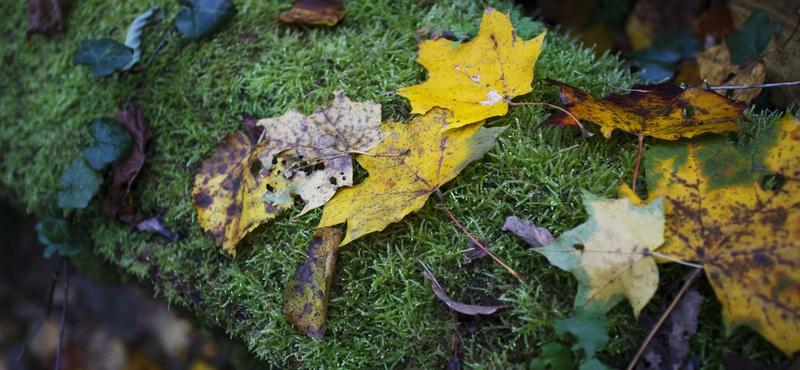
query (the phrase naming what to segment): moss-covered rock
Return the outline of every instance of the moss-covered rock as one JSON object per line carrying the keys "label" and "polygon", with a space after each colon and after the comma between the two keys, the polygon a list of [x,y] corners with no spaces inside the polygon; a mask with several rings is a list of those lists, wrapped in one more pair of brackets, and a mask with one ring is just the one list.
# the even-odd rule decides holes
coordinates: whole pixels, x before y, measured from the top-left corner
{"label": "moss-covered rock", "polygon": [[[461,265],[467,240],[433,197],[422,210],[383,230],[345,246],[338,259],[325,340],[314,342],[283,317],[283,288],[304,256],[310,236],[322,213],[319,209],[295,221],[289,218],[299,207],[254,232],[239,246],[237,259],[232,259],[200,229],[190,195],[195,174],[225,135],[240,129],[244,116],[275,117],[294,107],[307,114],[330,101],[334,90],[343,89],[353,101],[373,99],[382,104],[384,117],[408,121],[410,108],[406,99],[383,93],[424,81],[426,73],[416,62],[415,31],[424,25],[446,26],[454,22],[478,22],[483,11],[481,2],[465,0],[438,3],[426,0],[349,1],[346,19],[332,29],[277,24],[290,2],[237,0],[238,15],[208,38],[195,42],[174,32],[147,71],[95,79],[87,69],[70,64],[81,40],[104,37],[123,40],[129,22],[152,6],[163,6],[168,19],[145,29],[142,60],[147,61],[180,7],[177,2],[142,1],[135,4],[90,0],[72,2],[62,35],[51,39],[36,35],[25,41],[28,8],[25,2],[1,2],[0,83],[0,194],[30,214],[40,212],[45,198],[59,190],[58,177],[82,151],[89,137],[88,127],[95,116],[112,116],[133,92],[155,134],[147,148],[148,160],[132,189],[137,208],[145,215],[162,214],[165,224],[182,236],[178,242],[132,231],[128,226],[102,217],[100,200],[76,214],[76,220],[91,232],[95,254],[155,286],[158,293],[174,305],[184,306],[243,340],[254,353],[275,367],[326,368],[391,367],[441,368],[453,355],[453,324],[447,308],[434,297],[412,255],[423,259],[455,300],[477,303],[508,303],[514,307],[489,317],[456,317],[465,342],[457,343],[462,362],[488,368],[526,367],[541,345],[554,339],[553,321],[569,314],[576,282],[500,230],[506,215],[530,219],[558,234],[575,226],[585,218],[579,190],[613,196],[620,181],[631,181],[637,141],[623,134],[585,140],[577,129],[533,129],[550,113],[538,107],[513,107],[507,116],[491,119],[488,125],[511,125],[492,151],[443,188],[449,208],[473,234],[489,238],[495,254],[531,280],[521,284],[491,260]],[[614,56],[600,56],[551,31],[535,69],[534,92],[515,100],[558,102],[558,91],[540,81],[547,76],[601,95],[616,86],[629,86],[633,81]],[[718,305],[711,299],[696,351],[705,362],[720,363],[721,346],[760,355],[759,360],[780,360],[767,345],[744,332],[724,340]],[[621,305],[610,314],[612,343],[599,357],[611,365],[623,366],[635,351],[643,335],[626,306]],[[492,2],[500,11],[510,11],[510,3]]]}

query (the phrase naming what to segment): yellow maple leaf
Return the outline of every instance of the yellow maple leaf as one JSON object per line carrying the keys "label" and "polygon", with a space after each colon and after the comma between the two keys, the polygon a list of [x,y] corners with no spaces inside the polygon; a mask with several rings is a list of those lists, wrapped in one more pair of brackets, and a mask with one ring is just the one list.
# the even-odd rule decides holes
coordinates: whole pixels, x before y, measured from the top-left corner
{"label": "yellow maple leaf", "polygon": [[[658,287],[659,274],[654,258],[647,253],[657,248],[664,242],[664,216],[663,205],[660,199],[646,206],[637,206],[638,198],[633,193],[633,199],[607,199],[584,192],[584,205],[589,215],[589,220],[555,239],[552,243],[532,250],[547,257],[551,263],[574,274],[578,280],[578,290],[574,306],[605,313],[625,298],[629,301],[636,317],[650,300]],[[577,244],[582,245],[584,249],[573,248]],[[620,193],[632,194],[623,190]]]}
{"label": "yellow maple leaf", "polygon": [[340,189],[332,199],[326,204],[318,227],[331,226],[347,221],[347,231],[342,245],[368,233],[382,230],[389,224],[400,220],[406,215],[421,208],[429,196],[443,184],[452,179],[469,163],[479,158],[493,147],[496,139],[506,127],[482,128],[482,122],[446,131],[441,130],[452,115],[450,111],[436,108],[407,124],[390,121],[382,124],[382,130],[393,133],[369,153],[404,154],[399,156],[379,156],[357,155],[355,160],[371,174],[364,182],[353,187]]}
{"label": "yellow maple leaf", "polygon": [[761,135],[746,147],[731,146],[724,137],[713,137],[697,140],[662,144],[647,151],[646,160],[650,197],[664,196],[666,219],[666,242],[658,252],[673,259],[701,264],[722,306],[725,323],[729,329],[739,325],[750,326],[789,356],[800,349],[800,234],[800,120],[787,113],[773,129]]}
{"label": "yellow maple leaf", "polygon": [[254,147],[245,133],[237,132],[226,137],[212,157],[203,163],[203,167],[195,179],[195,186],[192,194],[201,227],[210,235],[229,253],[235,257],[235,244],[259,225],[273,218],[282,211],[290,207],[291,203],[275,206],[266,203],[261,200],[262,195],[267,192],[268,187],[278,188],[286,185],[278,185],[271,177],[260,178],[251,174],[251,165],[258,163],[256,147]]}
{"label": "yellow maple leaf", "polygon": [[531,40],[526,41],[517,36],[513,29],[509,16],[487,7],[477,36],[470,42],[453,47],[451,41],[442,38],[435,40],[426,40],[421,43],[417,61],[430,71],[428,80],[421,84],[397,90],[397,94],[408,98],[412,105],[412,113],[424,114],[435,107],[450,109],[454,114],[448,121],[447,129],[460,127],[492,117],[507,114],[508,102],[512,98],[532,91],[531,83],[534,75],[534,65],[541,52],[545,32]]}

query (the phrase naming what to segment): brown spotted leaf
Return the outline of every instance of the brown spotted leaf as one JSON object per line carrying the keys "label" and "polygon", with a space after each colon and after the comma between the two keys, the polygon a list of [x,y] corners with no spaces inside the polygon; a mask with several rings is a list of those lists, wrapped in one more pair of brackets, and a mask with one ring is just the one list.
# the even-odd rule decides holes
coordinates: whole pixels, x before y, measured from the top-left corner
{"label": "brown spotted leaf", "polygon": [[666,216],[665,245],[657,251],[674,259],[701,264],[722,306],[724,320],[729,329],[741,325],[750,326],[789,356],[800,349],[800,121],[788,113],[772,129],[758,137],[746,147],[734,147],[723,137],[714,136],[688,141],[660,144],[646,152],[647,179],[650,199],[663,196]]}
{"label": "brown spotted leaf", "polygon": [[300,23],[316,25],[334,26],[347,13],[343,3],[333,0],[297,0],[292,5],[292,9],[280,17],[280,21],[288,23]]}
{"label": "brown spotted leaf", "polygon": [[429,269],[422,261],[415,257],[413,258],[421,264],[424,270],[424,274],[425,278],[431,281],[432,290],[437,297],[444,302],[447,306],[460,313],[468,315],[475,315],[479,314],[484,315],[490,315],[500,309],[511,307],[510,305],[486,306],[469,305],[454,301],[450,299],[439,284],[432,272]]}
{"label": "brown spotted leaf", "polygon": [[[750,60],[744,67],[733,64],[729,51],[725,44],[720,44],[711,47],[699,53],[695,54],[699,67],[698,73],[701,80],[706,80],[709,86],[731,86],[758,85],[764,83],[766,75],[766,67],[761,63],[755,60]],[[734,90],[731,99],[742,101],[749,103],[754,98],[762,91],[759,87],[752,89],[742,89]],[[725,96],[729,90],[714,90],[719,94]]]}
{"label": "brown spotted leaf", "polygon": [[[352,185],[353,171],[352,152],[365,152],[375,147],[389,134],[380,130],[380,105],[371,101],[361,103],[352,101],[340,90],[334,93],[335,99],[329,106],[319,108],[311,115],[305,116],[293,109],[280,117],[259,120],[256,125],[264,130],[260,137],[264,148],[257,154],[266,169],[272,169],[274,160],[278,154],[290,150],[296,151],[295,159],[286,163],[283,175],[292,184],[287,188],[291,194],[297,194],[305,200],[306,204],[304,208],[296,217],[325,204],[334,194],[338,188]],[[281,194],[267,194],[265,201],[277,198]]]}
{"label": "brown spotted leaf", "polygon": [[122,214],[131,215],[134,211],[133,202],[130,192],[132,184],[145,162],[145,147],[153,134],[147,122],[144,118],[140,105],[134,102],[127,108],[120,107],[115,116],[115,120],[120,123],[133,139],[133,145],[130,155],[123,161],[117,161],[112,164],[113,180],[109,193],[104,201],[104,207],[103,212],[106,217],[114,218]]}
{"label": "brown spotted leaf", "polygon": [[327,307],[339,244],[342,238],[341,230],[334,228],[323,228],[316,231],[309,245],[308,256],[308,261],[298,266],[292,279],[285,288],[284,305],[284,314],[288,316],[290,320],[312,338],[318,340],[322,340],[326,327]]}
{"label": "brown spotted leaf", "polygon": [[212,157],[203,163],[203,167],[195,179],[195,185],[192,195],[202,228],[231,255],[235,256],[235,246],[246,234],[286,209],[290,205],[273,206],[262,201],[261,197],[270,187],[277,188],[281,185],[276,184],[271,177],[262,178],[251,173],[251,166],[257,162],[257,149],[243,131],[226,136]]}

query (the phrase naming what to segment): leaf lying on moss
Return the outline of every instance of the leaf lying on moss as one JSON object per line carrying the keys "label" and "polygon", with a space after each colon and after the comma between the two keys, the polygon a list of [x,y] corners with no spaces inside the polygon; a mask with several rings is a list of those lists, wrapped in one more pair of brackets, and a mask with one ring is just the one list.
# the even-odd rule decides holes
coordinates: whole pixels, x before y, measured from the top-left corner
{"label": "leaf lying on moss", "polygon": [[73,64],[90,66],[93,75],[97,77],[104,77],[109,75],[123,67],[131,61],[133,54],[132,50],[115,40],[107,38],[103,38],[98,40],[88,40],[81,43],[78,51],[73,58]]}
{"label": "leaf lying on moss", "polygon": [[506,232],[510,232],[524,241],[532,247],[537,248],[548,245],[553,242],[554,238],[547,228],[540,227],[536,227],[534,223],[530,221],[520,222],[519,218],[512,216],[508,216],[501,230]]}
{"label": "leaf lying on moss", "polygon": [[541,354],[530,362],[529,370],[574,370],[574,357],[572,351],[567,347],[558,343],[552,342],[541,347]]}
{"label": "leaf lying on moss", "polygon": [[318,340],[322,339],[326,328],[327,308],[339,244],[342,238],[341,230],[334,228],[323,228],[316,231],[309,244],[308,261],[298,266],[293,277],[286,286],[284,296],[284,314],[289,317],[292,322],[312,338]]}
{"label": "leaf lying on moss", "polygon": [[61,176],[59,180],[61,185],[67,188],[58,192],[58,206],[61,208],[76,208],[81,209],[86,207],[91,199],[99,190],[99,188],[103,181],[103,177],[98,172],[92,168],[84,158],[81,157],[74,160],[67,169]]}
{"label": "leaf lying on moss", "polygon": [[236,256],[235,246],[245,235],[261,224],[273,218],[282,211],[288,208],[288,204],[275,207],[262,201],[261,196],[268,191],[268,187],[278,187],[270,177],[261,178],[251,173],[251,166],[258,162],[256,156],[258,150],[250,141],[245,133],[237,132],[226,137],[224,142],[220,144],[212,157],[203,163],[203,167],[195,179],[195,185],[192,195],[201,225],[205,232],[212,236],[229,254]]}
{"label": "leaf lying on moss", "polygon": [[129,27],[124,44],[128,47],[133,50],[132,60],[121,69],[128,70],[132,68],[134,64],[138,63],[141,58],[141,38],[144,27],[151,23],[165,19],[164,13],[160,7],[153,7],[146,12],[138,16],[135,19]]}
{"label": "leaf lying on moss", "polygon": [[229,0],[180,0],[178,1],[187,8],[180,9],[176,17],[176,25],[178,30],[193,40],[197,40],[209,34],[217,28],[229,20],[235,15],[237,11],[233,3]]}
{"label": "leaf lying on moss", "polygon": [[609,338],[606,332],[608,325],[608,320],[604,315],[593,312],[577,307],[574,314],[569,318],[557,321],[554,326],[555,330],[558,335],[563,335],[570,333],[577,338],[577,342],[572,347],[573,351],[583,349],[588,358],[593,358],[596,351],[601,350],[608,344]]}
{"label": "leaf lying on moss", "polygon": [[701,264],[722,306],[724,321],[729,329],[741,325],[748,325],[789,356],[800,349],[800,268],[800,204],[797,200],[800,188],[800,121],[788,112],[772,129],[757,138],[746,147],[734,147],[723,137],[716,136],[681,142],[663,143],[647,151],[646,160],[650,198],[663,196],[666,215],[666,242],[659,252],[674,259]]}
{"label": "leaf lying on moss", "polygon": [[91,145],[84,150],[84,157],[91,166],[97,170],[102,170],[106,165],[130,154],[132,143],[131,136],[114,119],[103,117],[96,117],[90,129],[90,134],[95,140]]}
{"label": "leaf lying on moss", "polygon": [[507,127],[481,128],[482,122],[446,131],[441,131],[453,115],[447,110],[437,108],[424,115],[418,116],[409,124],[390,121],[382,124],[384,132],[393,132],[383,142],[370,152],[396,154],[397,156],[381,156],[356,155],[356,161],[371,174],[364,182],[350,188],[340,189],[324,208],[319,227],[329,226],[347,222],[347,231],[342,245],[369,233],[382,230],[389,224],[400,220],[406,215],[421,208],[429,196],[445,183],[452,179],[471,162],[479,158],[493,147],[496,139]]}
{"label": "leaf lying on moss", "polygon": [[[266,170],[272,169],[273,161],[277,154],[294,148],[296,152],[286,164],[282,175],[292,184],[288,187],[289,193],[300,195],[307,204],[295,218],[325,204],[340,187],[353,185],[353,165],[351,153],[369,151],[380,143],[388,134],[380,131],[380,105],[371,101],[360,103],[351,101],[342,90],[334,92],[334,100],[328,107],[321,107],[309,116],[304,116],[294,109],[279,117],[259,120],[256,125],[263,128],[261,138],[263,149],[257,154]],[[268,195],[266,199],[274,199],[275,195]]]}
{"label": "leaf lying on moss", "polygon": [[444,302],[447,306],[460,313],[468,315],[475,315],[479,314],[484,315],[490,315],[500,309],[511,307],[510,305],[486,306],[469,305],[457,302],[450,299],[439,284],[435,277],[426,265],[422,261],[415,257],[413,258],[422,265],[425,278],[431,281],[432,290],[437,297]]}
{"label": "leaf lying on moss", "polygon": [[133,139],[133,145],[129,156],[123,161],[117,161],[112,164],[113,178],[109,192],[104,202],[103,214],[107,217],[114,218],[121,213],[130,214],[134,212],[132,199],[130,194],[131,186],[145,162],[145,150],[147,143],[152,136],[152,132],[147,122],[144,118],[141,108],[138,103],[133,103],[127,108],[119,107],[115,118]]}
{"label": "leaf lying on moss", "polygon": [[280,17],[280,21],[288,23],[301,23],[315,25],[333,26],[341,20],[347,12],[343,3],[333,0],[296,0],[292,5],[291,10]]}
{"label": "leaf lying on moss", "polygon": [[[578,292],[575,299],[575,307],[605,313],[625,298],[629,301],[636,317],[653,295],[658,285],[658,270],[654,259],[646,253],[657,248],[664,242],[664,217],[663,204],[660,199],[645,207],[634,206],[629,199],[607,199],[584,192],[584,205],[589,215],[588,221],[561,235],[548,245],[532,250],[545,256],[552,264],[572,273],[578,279]],[[583,247],[576,250],[575,245]]]}
{"label": "leaf lying on moss", "polygon": [[507,113],[509,99],[532,91],[531,83],[534,75],[534,65],[541,52],[545,33],[531,40],[525,41],[518,37],[512,27],[509,17],[487,6],[477,37],[470,42],[453,47],[450,41],[443,39],[423,41],[420,45],[420,50],[417,62],[429,70],[429,79],[421,84],[397,90],[397,94],[410,99],[413,108],[412,113],[424,114],[435,107],[450,109],[454,114],[448,121],[447,129],[456,128],[489,118]]}

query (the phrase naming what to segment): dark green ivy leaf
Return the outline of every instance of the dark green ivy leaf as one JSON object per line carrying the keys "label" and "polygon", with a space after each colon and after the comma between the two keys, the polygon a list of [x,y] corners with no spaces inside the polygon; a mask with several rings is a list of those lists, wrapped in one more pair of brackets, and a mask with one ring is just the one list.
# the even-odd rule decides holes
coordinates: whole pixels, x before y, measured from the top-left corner
{"label": "dark green ivy leaf", "polygon": [[595,358],[591,358],[580,366],[578,370],[611,370],[613,369],[609,367],[604,364],[597,359]]}
{"label": "dark green ivy leaf", "polygon": [[530,363],[529,370],[544,370],[549,369],[554,370],[558,369],[569,370],[574,370],[574,359],[572,351],[568,348],[558,343],[552,342],[541,347],[541,354]]}
{"label": "dark green ivy leaf", "polygon": [[108,164],[118,159],[127,157],[130,153],[132,146],[132,139],[129,133],[118,123],[113,119],[105,117],[96,117],[91,127],[90,132],[96,141],[84,150],[84,156],[88,163],[96,170],[101,170]]}
{"label": "dark green ivy leaf", "polygon": [[[62,257],[77,255],[82,250],[86,237],[85,233],[80,229],[68,225],[66,221],[62,219],[51,219],[47,218],[42,222],[38,223],[35,227],[38,237],[39,242],[47,247],[43,253],[45,258],[49,258],[57,250]],[[56,241],[48,236],[58,234],[58,237],[64,239],[61,241]]]}
{"label": "dark green ivy leaf", "polygon": [[609,340],[606,330],[608,323],[607,318],[601,314],[584,310],[582,307],[577,307],[575,312],[572,317],[564,320],[560,320],[555,323],[555,330],[558,335],[573,334],[577,339],[577,343],[572,347],[573,351],[583,348],[587,358],[593,358],[596,351],[603,349],[608,344]]}
{"label": "dark green ivy leaf", "polygon": [[103,180],[102,176],[88,164],[85,159],[82,157],[74,160],[66,171],[61,175],[60,180],[61,185],[68,188],[58,192],[58,206],[61,208],[77,208],[81,209],[86,207],[93,196],[99,191],[99,187]]}
{"label": "dark green ivy leaf", "polygon": [[535,36],[538,29],[537,24],[531,20],[531,18],[521,16],[519,10],[513,10],[510,15],[510,20],[515,31],[517,35],[518,35],[524,39],[529,39]]}
{"label": "dark green ivy leaf", "polygon": [[90,66],[94,76],[99,77],[104,77],[123,67],[131,61],[133,53],[129,48],[113,39],[105,38],[97,40],[87,40],[80,44],[79,49],[73,59],[73,64]]}
{"label": "dark green ivy leaf", "polygon": [[680,42],[676,39],[657,36],[653,41],[650,46],[642,50],[629,52],[627,55],[637,66],[642,71],[640,78],[642,81],[654,83],[672,79],[675,74],[675,64],[682,59],[684,53],[684,49]]}
{"label": "dark green ivy leaf", "polygon": [[179,31],[180,31],[193,40],[197,40],[205,36],[230,19],[236,14],[237,10],[230,0],[178,0],[181,4],[187,6],[179,11],[176,17],[176,25]]}
{"label": "dark green ivy leaf", "polygon": [[726,39],[726,44],[730,53],[732,62],[737,65],[745,63],[752,59],[757,59],[766,48],[772,36],[772,29],[769,18],[761,9],[755,9],[737,32]]}

